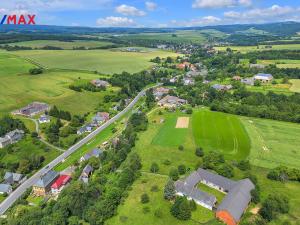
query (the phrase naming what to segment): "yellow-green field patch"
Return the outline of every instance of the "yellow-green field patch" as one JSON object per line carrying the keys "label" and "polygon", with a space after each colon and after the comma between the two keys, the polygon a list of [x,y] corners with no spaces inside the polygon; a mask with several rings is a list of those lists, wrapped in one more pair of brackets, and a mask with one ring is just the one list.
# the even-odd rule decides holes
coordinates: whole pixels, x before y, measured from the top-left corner
{"label": "yellow-green field patch", "polygon": [[300,79],[292,79],[289,81],[293,84],[292,85],[290,88],[291,91],[300,93]]}
{"label": "yellow-green field patch", "polygon": [[98,71],[105,74],[109,74],[120,73],[126,71],[131,73],[140,71],[149,67],[154,64],[149,61],[158,56],[163,58],[168,56],[175,57],[179,55],[172,52],[158,50],[145,52],[126,52],[107,50],[87,50],[83,51],[77,50],[33,50],[29,51],[18,51],[13,53],[22,57],[27,58],[36,62],[48,68],[71,69],[81,70]]}

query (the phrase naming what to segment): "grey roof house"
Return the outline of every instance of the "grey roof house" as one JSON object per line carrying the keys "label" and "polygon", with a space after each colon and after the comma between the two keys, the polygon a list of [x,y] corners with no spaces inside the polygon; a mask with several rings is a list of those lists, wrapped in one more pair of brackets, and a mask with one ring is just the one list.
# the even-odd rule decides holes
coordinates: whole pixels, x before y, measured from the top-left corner
{"label": "grey roof house", "polygon": [[88,183],[89,178],[91,174],[93,171],[92,165],[91,167],[88,163],[84,168],[79,178],[79,180],[85,183]]}
{"label": "grey roof house", "polygon": [[15,129],[15,130],[8,132],[4,137],[0,137],[0,148],[2,148],[10,144],[16,143],[17,142],[22,139],[24,135],[24,131],[23,130]]}
{"label": "grey roof house", "polygon": [[96,148],[87,153],[85,155],[80,158],[80,162],[82,162],[88,160],[92,157],[96,157],[97,158],[104,152],[100,149]]}
{"label": "grey roof house", "polygon": [[7,184],[11,184],[11,185],[15,183],[19,184],[23,182],[26,178],[23,174],[8,172],[6,172],[4,176],[5,183]]}
{"label": "grey roof house", "polygon": [[10,194],[12,192],[12,188],[11,185],[7,184],[0,184],[0,194],[5,194],[3,193]]}
{"label": "grey roof house", "polygon": [[210,187],[220,191],[227,194],[216,209],[216,217],[218,218],[227,224],[238,224],[244,212],[248,206],[251,200],[251,192],[255,187],[253,183],[249,179],[245,179],[237,181],[232,180],[209,171],[199,168],[198,170],[192,173],[183,181],[179,180],[175,182],[175,186],[176,194],[182,196],[186,196],[190,200],[194,200],[198,204],[211,210],[214,209],[215,205],[217,201],[215,197],[197,188],[197,183],[202,183]]}

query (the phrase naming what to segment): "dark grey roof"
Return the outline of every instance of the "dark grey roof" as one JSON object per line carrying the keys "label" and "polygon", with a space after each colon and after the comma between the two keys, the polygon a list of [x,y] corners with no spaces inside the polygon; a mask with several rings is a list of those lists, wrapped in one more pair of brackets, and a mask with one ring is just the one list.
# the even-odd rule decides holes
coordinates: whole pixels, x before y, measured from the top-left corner
{"label": "dark grey roof", "polygon": [[186,183],[184,184],[190,187],[193,187],[197,185],[200,182],[201,178],[198,173],[199,172],[194,171],[196,172],[191,173],[190,176],[189,176],[186,178],[184,183]]}
{"label": "dark grey roof", "polygon": [[224,189],[228,191],[236,184],[236,181],[231,180],[227,178],[211,172],[203,169],[201,168],[200,167],[197,171],[197,172],[201,178],[201,180],[205,180]]}
{"label": "dark grey roof", "polygon": [[202,202],[212,207],[214,206],[217,200],[216,197],[207,193],[202,191],[199,189],[194,188],[190,194],[190,196],[193,200]]}
{"label": "dark grey roof", "polygon": [[[178,192],[182,193],[182,194],[191,198],[196,201],[202,202],[209,206],[213,207],[216,202],[217,201],[215,196],[209,194],[198,189],[194,186],[188,185],[188,183],[179,180],[175,182],[175,190]],[[197,184],[196,182],[195,186]]]}
{"label": "dark grey roof", "polygon": [[12,189],[11,185],[7,184],[0,184],[0,192],[3,193],[9,193]]}
{"label": "dark grey roof", "polygon": [[51,170],[43,176],[36,182],[34,186],[42,187],[44,188],[51,184],[54,180],[56,178],[57,178],[59,174],[55,171]]}
{"label": "dark grey roof", "polygon": [[21,174],[9,172],[6,172],[4,178],[4,180],[8,183],[12,184],[14,182],[19,182],[23,177],[23,175]]}
{"label": "dark grey roof", "polygon": [[88,174],[92,172],[93,170],[92,165],[91,167],[88,163],[84,168],[82,172],[83,173],[84,173]]}
{"label": "dark grey roof", "polygon": [[239,180],[236,184],[225,197],[219,206],[218,205],[217,211],[225,210],[226,211],[232,215],[236,222],[238,222],[243,214],[248,205],[251,200],[251,192],[255,187],[253,183],[248,179]]}

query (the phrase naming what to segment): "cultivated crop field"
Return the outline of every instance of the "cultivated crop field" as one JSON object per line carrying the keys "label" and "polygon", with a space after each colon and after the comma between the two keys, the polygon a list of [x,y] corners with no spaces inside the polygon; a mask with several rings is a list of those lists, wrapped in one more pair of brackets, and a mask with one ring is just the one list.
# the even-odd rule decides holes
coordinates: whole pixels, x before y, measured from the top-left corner
{"label": "cultivated crop field", "polygon": [[272,120],[268,120],[252,118],[241,118],[242,121],[248,133],[251,140],[251,149],[249,158],[252,164],[258,166],[268,168],[273,168],[280,165],[284,165],[290,167],[300,168],[300,141],[299,137],[300,131],[300,126],[299,124],[276,121]]}
{"label": "cultivated crop field", "polygon": [[293,79],[289,81],[293,84],[292,85],[290,89],[291,91],[300,93],[300,79]]}
{"label": "cultivated crop field", "polygon": [[8,44],[8,45],[13,46],[21,46],[35,48],[41,48],[47,46],[59,47],[65,49],[72,49],[75,47],[80,47],[91,48],[107,46],[112,44],[111,42],[103,41],[96,41],[80,40],[68,41],[48,40],[36,40],[32,41],[28,41],[18,42]]}
{"label": "cultivated crop field", "polygon": [[272,48],[266,48],[266,45],[259,45],[259,48],[256,47],[258,46],[229,46],[215,47],[216,50],[221,51],[226,51],[227,48],[229,48],[233,50],[234,51],[238,51],[242,53],[244,53],[252,51],[257,51],[274,50],[300,50],[300,44],[282,44],[280,45],[272,45],[271,44]]}
{"label": "cultivated crop field", "polygon": [[82,114],[94,110],[102,100],[106,94],[116,91],[116,88],[110,88],[106,91],[98,92],[89,92],[85,91],[81,92],[75,92],[67,87],[79,78],[82,79],[92,80],[100,76],[92,73],[68,72],[60,72],[58,71],[48,72],[38,75],[28,75],[28,69],[35,67],[23,59],[6,53],[0,53],[1,68],[0,73],[1,80],[0,85],[0,114],[8,113],[33,101],[40,101],[56,105],[60,108],[75,114]]}
{"label": "cultivated crop field", "polygon": [[226,157],[239,160],[244,159],[249,155],[250,149],[250,141],[246,131],[243,126],[240,120],[237,116],[216,112],[213,112],[205,110],[201,110],[193,114],[192,122],[193,126],[193,132],[196,144],[201,147],[205,149],[205,151],[210,151],[214,150],[222,152]]}
{"label": "cultivated crop field", "polygon": [[157,56],[162,57],[168,57],[166,56],[176,57],[178,54],[171,52],[163,51],[155,50],[157,51],[139,52],[126,52],[107,50],[87,50],[83,51],[79,50],[32,50],[28,51],[19,51],[12,53],[19,56],[30,59],[48,68],[55,68],[72,69],[81,70],[98,71],[105,74],[109,74],[120,73],[126,71],[131,73],[140,71],[149,67],[153,64],[149,61]]}

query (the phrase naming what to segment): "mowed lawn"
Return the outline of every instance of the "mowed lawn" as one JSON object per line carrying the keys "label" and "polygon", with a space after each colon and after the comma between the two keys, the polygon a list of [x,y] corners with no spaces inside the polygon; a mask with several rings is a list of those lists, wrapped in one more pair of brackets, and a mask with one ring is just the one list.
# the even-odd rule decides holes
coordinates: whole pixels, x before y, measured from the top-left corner
{"label": "mowed lawn", "polygon": [[300,140],[299,136],[300,132],[300,125],[295,123],[282,122],[278,121],[261,119],[253,118],[246,118],[241,118],[241,119],[251,139],[251,150],[249,158],[252,164],[258,166],[268,168],[273,168],[280,165],[283,165],[291,167],[300,168]]}
{"label": "mowed lawn", "polygon": [[[182,221],[177,219],[171,215],[170,210],[172,203],[171,203],[163,199],[163,193],[164,187],[169,177],[155,174],[142,174],[142,176],[133,184],[132,189],[129,194],[124,203],[118,209],[117,215],[112,218],[105,223],[107,225],[119,225],[123,224],[128,225],[196,225],[200,223],[206,223],[208,225],[213,225],[222,224],[217,222],[214,218],[213,212],[200,206],[197,207],[197,210],[192,213],[192,219],[187,221]],[[143,193],[147,193],[149,196],[150,202],[146,204],[142,204],[140,201],[140,197]],[[151,191],[151,188],[156,185],[158,187],[158,191],[156,192]],[[145,207],[149,209],[149,212],[143,212]],[[208,223],[205,222],[211,221]]]}
{"label": "mowed lawn", "polygon": [[292,85],[290,88],[291,91],[300,93],[300,79],[293,79],[289,81],[293,84]]}
{"label": "mowed lawn", "polygon": [[201,147],[206,151],[218,151],[224,154],[228,158],[232,159],[239,160],[247,158],[250,152],[250,140],[246,131],[243,125],[238,117],[233,115],[205,110],[195,111],[192,118],[192,122],[193,132],[196,144]]}
{"label": "mowed lawn", "polygon": [[59,47],[65,49],[72,49],[75,47],[81,47],[90,48],[101,47],[111,45],[114,43],[103,41],[95,41],[81,40],[67,41],[69,42],[64,41],[52,40],[32,40],[34,41],[29,41],[17,42],[8,44],[8,45],[13,46],[21,46],[35,48],[41,48],[47,46]]}
{"label": "mowed lawn", "polygon": [[68,86],[80,78],[80,79],[91,80],[99,77],[100,76],[92,73],[68,72],[47,72],[40,75],[28,75],[28,69],[35,67],[23,59],[4,53],[0,55],[0,62],[1,66],[0,73],[0,114],[8,113],[33,101],[40,101],[55,105],[62,109],[67,110],[74,114],[82,114],[94,110],[102,101],[104,96],[117,90],[116,88],[110,88],[102,92],[87,92],[89,91],[77,92],[69,89]]}
{"label": "mowed lawn", "polygon": [[32,60],[48,68],[73,69],[94,71],[98,71],[105,74],[109,74],[120,73],[126,71],[131,73],[140,71],[149,67],[154,64],[149,61],[157,56],[162,57],[168,57],[166,56],[176,57],[178,54],[172,52],[156,50],[150,50],[147,52],[126,52],[107,50],[87,50],[83,51],[77,50],[34,50],[30,51],[19,51],[12,53]]}
{"label": "mowed lawn", "polygon": [[[166,175],[168,175],[171,168],[177,168],[179,164],[184,164],[188,168],[194,168],[194,167],[199,159],[195,155],[195,149],[196,147],[194,143],[193,136],[191,128],[175,128],[176,124],[177,118],[181,116],[189,116],[179,112],[163,112],[163,115],[159,115],[157,111],[156,111],[149,116],[149,125],[147,131],[140,134],[139,139],[137,143],[135,148],[141,157],[143,166],[141,171],[149,172],[152,163],[155,162],[159,165],[159,173]],[[179,145],[185,146],[183,151],[178,150]],[[161,119],[165,119],[163,123],[159,123]],[[166,160],[170,162],[169,165],[165,164]]]}
{"label": "mowed lawn", "polygon": [[[153,139],[152,142],[153,145],[159,145],[165,147],[177,147],[185,142],[186,137],[188,133],[188,129],[182,128],[176,128],[177,119],[181,115],[173,113],[175,114],[170,114],[165,116],[163,124]],[[185,115],[184,115],[182,116],[187,116]]]}

